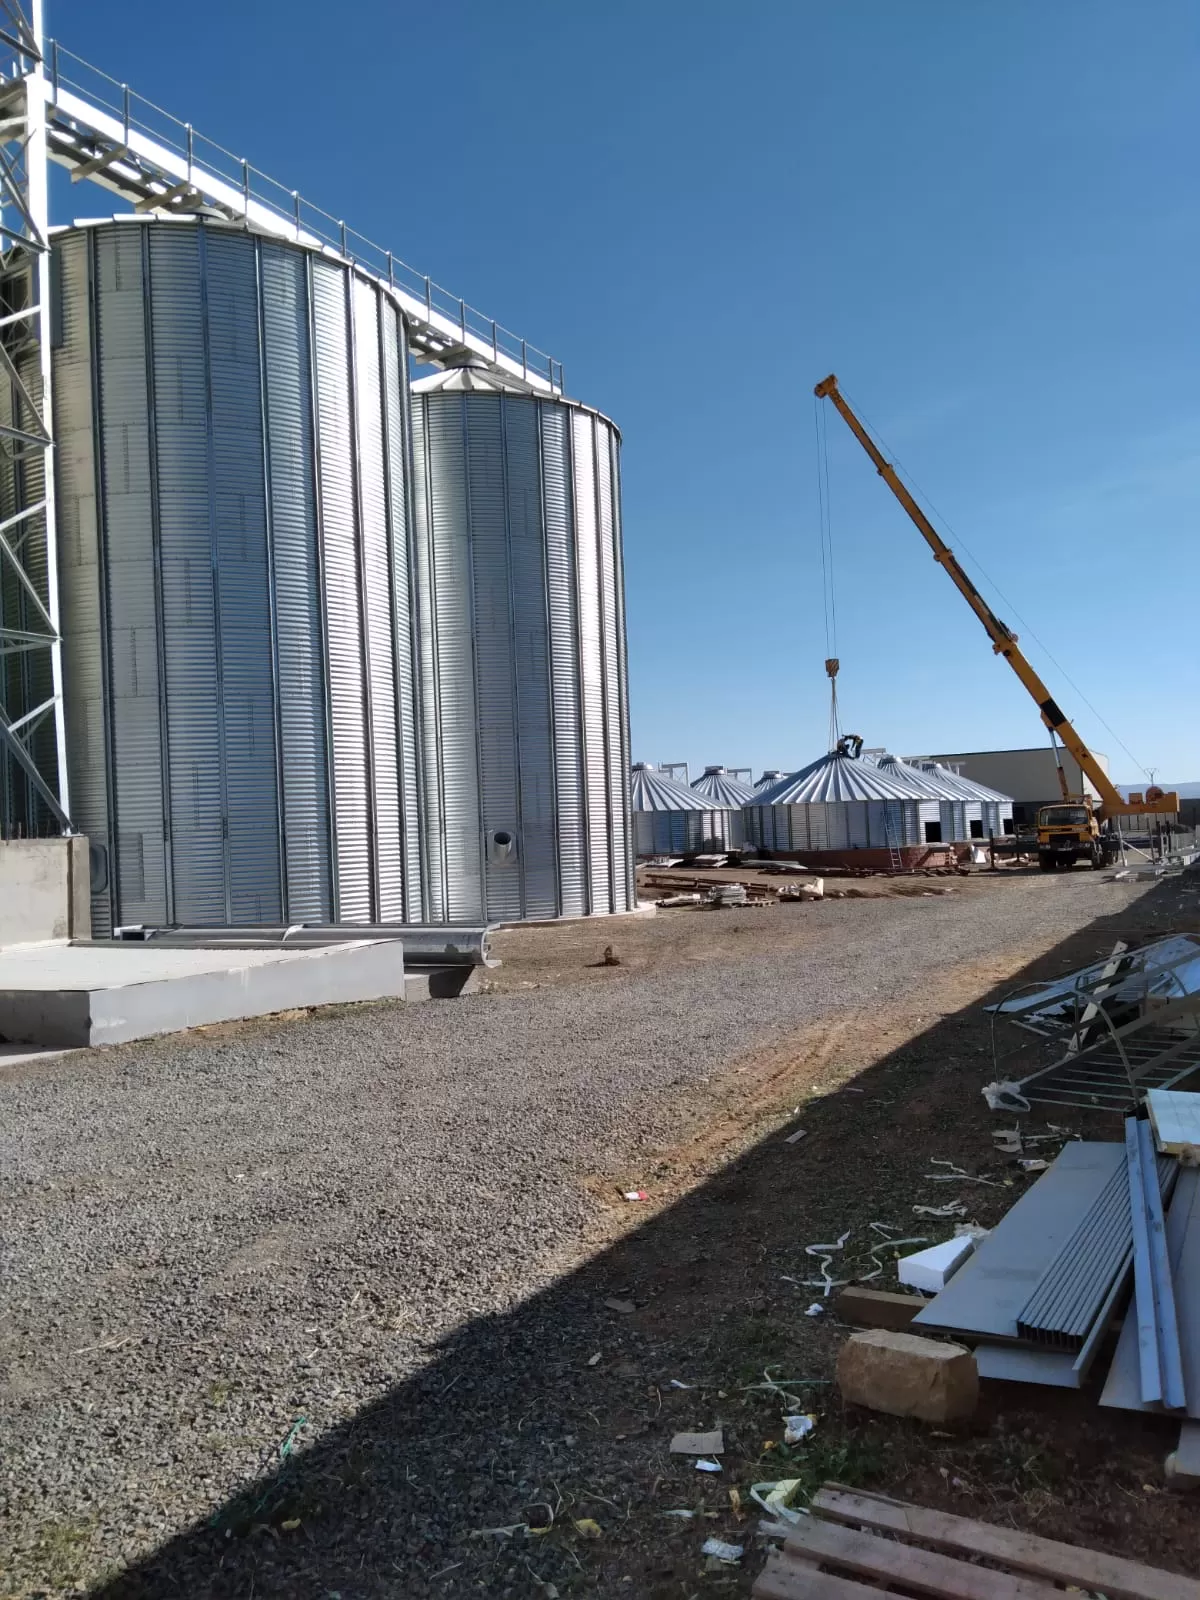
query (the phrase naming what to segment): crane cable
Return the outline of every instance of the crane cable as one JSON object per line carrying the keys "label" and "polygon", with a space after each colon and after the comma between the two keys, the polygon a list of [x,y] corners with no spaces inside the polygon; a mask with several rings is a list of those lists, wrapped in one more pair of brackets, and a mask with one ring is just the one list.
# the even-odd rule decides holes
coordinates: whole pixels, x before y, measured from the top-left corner
{"label": "crane cable", "polygon": [[824,617],[826,650],[825,669],[830,681],[831,697],[829,731],[829,750],[836,749],[841,734],[837,695],[837,673],[840,665],[837,656],[837,623],[831,523],[828,451],[825,407],[814,395],[814,425],[815,429],[819,524],[818,528],[822,570]]}
{"label": "crane cable", "polygon": [[1054,667],[1136,767],[1151,781],[1150,774],[1057,660],[1032,627],[1003,592],[987,570],[914,477],[858,403],[853,401],[854,409],[886,452],[894,468],[900,472],[947,531],[957,549],[963,551],[987,584],[996,594],[1005,608],[1018,622],[1025,634],[1035,642]]}

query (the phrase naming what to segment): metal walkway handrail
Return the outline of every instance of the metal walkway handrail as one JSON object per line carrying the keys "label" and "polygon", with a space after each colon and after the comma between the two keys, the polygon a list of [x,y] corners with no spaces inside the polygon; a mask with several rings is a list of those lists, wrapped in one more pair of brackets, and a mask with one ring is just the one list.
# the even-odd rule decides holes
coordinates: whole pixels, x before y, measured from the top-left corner
{"label": "metal walkway handrail", "polygon": [[51,160],[72,169],[72,180],[87,179],[123,196],[140,212],[216,215],[347,259],[385,285],[410,322],[410,344],[426,359],[447,364],[466,351],[496,373],[521,379],[542,393],[563,393],[563,365],[329,213],[288,188],[51,39],[45,43],[48,151]]}

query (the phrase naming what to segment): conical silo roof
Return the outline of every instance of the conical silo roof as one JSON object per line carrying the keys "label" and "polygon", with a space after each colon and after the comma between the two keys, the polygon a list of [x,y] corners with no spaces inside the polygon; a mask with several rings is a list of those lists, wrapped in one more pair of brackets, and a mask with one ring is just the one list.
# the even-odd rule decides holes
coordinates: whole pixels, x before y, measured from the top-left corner
{"label": "conical silo roof", "polygon": [[879,758],[877,765],[881,772],[899,775],[903,780],[916,786],[926,797],[941,800],[963,799],[962,793],[943,781],[940,774],[909,764],[890,753]]}
{"label": "conical silo roof", "polygon": [[755,792],[750,786],[731,777],[723,766],[708,766],[702,775],[691,787],[695,792],[720,806],[739,808],[753,798]]}
{"label": "conical silo roof", "polygon": [[684,811],[701,812],[712,809],[714,803],[692,789],[679,783],[645,763],[635,763],[632,768],[631,799],[633,811],[645,812]]}
{"label": "conical silo roof", "polygon": [[787,776],[770,788],[754,795],[752,803],[758,805],[823,804],[853,801],[906,800],[930,798],[904,775],[882,769],[874,763],[832,751],[798,772]]}
{"label": "conical silo roof", "polygon": [[944,785],[955,798],[978,801],[1011,803],[1012,797],[965,777],[938,763],[922,762],[919,770]]}
{"label": "conical silo roof", "polygon": [[786,774],[780,769],[765,769],[754,787],[754,794],[762,792],[778,783]]}

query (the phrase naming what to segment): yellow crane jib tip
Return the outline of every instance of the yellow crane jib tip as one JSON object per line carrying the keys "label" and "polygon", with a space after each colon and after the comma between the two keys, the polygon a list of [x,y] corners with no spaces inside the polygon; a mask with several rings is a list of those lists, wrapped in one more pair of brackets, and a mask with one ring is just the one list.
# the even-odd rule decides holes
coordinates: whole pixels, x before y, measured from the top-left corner
{"label": "yellow crane jib tip", "polygon": [[827,396],[837,388],[837,380],[835,375],[831,374],[816,385],[814,389],[814,394],[819,398],[823,398]]}

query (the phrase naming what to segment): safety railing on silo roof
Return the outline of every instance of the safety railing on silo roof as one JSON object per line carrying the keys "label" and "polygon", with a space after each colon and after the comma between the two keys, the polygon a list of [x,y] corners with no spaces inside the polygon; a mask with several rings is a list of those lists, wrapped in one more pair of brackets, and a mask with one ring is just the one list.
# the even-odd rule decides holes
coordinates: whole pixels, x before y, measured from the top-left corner
{"label": "safety railing on silo roof", "polygon": [[460,344],[496,367],[552,394],[565,392],[562,364],[354,229],[156,105],[53,40],[46,41],[48,135],[52,158],[135,201],[140,207],[186,215],[197,200],[226,217],[260,227],[305,246],[331,250],[387,285],[411,322],[414,343],[436,357]]}

